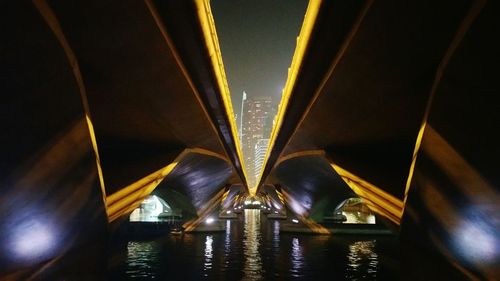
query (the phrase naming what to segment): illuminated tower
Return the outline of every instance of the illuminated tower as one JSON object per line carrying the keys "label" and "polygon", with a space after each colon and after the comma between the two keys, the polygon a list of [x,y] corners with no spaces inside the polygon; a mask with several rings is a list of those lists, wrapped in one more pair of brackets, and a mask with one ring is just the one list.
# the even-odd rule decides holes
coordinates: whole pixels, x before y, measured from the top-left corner
{"label": "illuminated tower", "polygon": [[264,138],[266,139],[262,139],[258,140],[255,146],[254,157],[254,164],[253,166],[254,170],[254,174],[258,176],[260,173],[262,167],[269,142],[269,138]]}
{"label": "illuminated tower", "polygon": [[258,178],[263,160],[263,155],[261,161],[256,162],[256,145],[260,142],[259,148],[261,153],[267,149],[267,144],[263,147],[263,139],[268,139],[272,128],[272,121],[274,118],[276,111],[271,97],[264,97],[246,98],[246,94],[244,92],[244,100],[242,100],[241,130],[242,145],[245,164],[249,186],[254,187],[257,183]]}

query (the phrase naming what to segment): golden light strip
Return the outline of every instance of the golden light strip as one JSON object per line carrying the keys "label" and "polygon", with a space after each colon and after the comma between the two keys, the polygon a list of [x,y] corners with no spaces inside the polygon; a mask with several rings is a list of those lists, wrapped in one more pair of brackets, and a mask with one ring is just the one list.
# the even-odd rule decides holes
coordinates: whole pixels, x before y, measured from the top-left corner
{"label": "golden light strip", "polygon": [[276,166],[277,166],[283,162],[291,159],[306,156],[317,156],[324,157],[326,153],[325,152],[324,150],[304,150],[306,151],[301,151],[289,154],[285,156],[279,158],[277,162],[276,161]]}
{"label": "golden light strip", "polygon": [[[213,27],[214,34],[210,33],[211,28],[205,29],[202,23],[203,32],[212,62],[212,63],[223,101],[230,125],[231,132],[235,141],[236,152],[238,156],[242,169],[242,172],[245,178],[242,180],[247,187],[246,176],[242,154],[236,127],[233,115],[232,102],[231,102],[223,67],[222,61],[219,50],[217,37],[215,33],[215,27]],[[163,24],[160,16],[151,0],[144,0],[146,5],[150,11],[176,62],[194,94],[201,107],[204,114],[210,122],[211,127],[218,136],[217,130],[210,117],[199,95],[199,93],[193,82],[176,49],[168,33]],[[210,11],[208,15],[200,12],[200,8],[206,9],[199,6],[204,3],[198,3],[199,1],[196,3],[198,7],[198,14],[201,22],[206,21],[209,25],[213,20]],[[214,57],[210,45],[212,49],[218,51],[219,58],[217,64],[214,63]],[[219,143],[223,146],[223,140],[218,137]],[[210,17],[211,20],[205,19],[205,17]],[[215,41],[212,40],[214,35]],[[210,44],[217,44],[214,46]]]}
{"label": "golden light strip", "polygon": [[[274,144],[283,122],[284,115],[286,111],[298,73],[300,69],[302,61],[309,39],[313,27],[322,1],[309,1],[309,4],[301,31],[298,40],[296,51],[293,58],[291,67],[289,70],[289,74],[278,110],[277,119],[273,128],[263,167],[267,165],[269,155],[274,147]],[[365,16],[368,12],[374,0],[368,0],[365,4],[340,48],[326,75],[323,78],[319,87],[314,91],[314,95],[296,126],[292,135],[293,136],[305,119],[307,115],[312,108],[321,93],[327,82],[333,74],[336,67],[346,51],[359,28]],[[262,180],[262,169],[258,183]],[[287,144],[290,142],[291,138],[287,140]],[[303,36],[306,38],[301,42]],[[296,58],[297,51],[299,54]]]}
{"label": "golden light strip", "polygon": [[[288,75],[279,105],[275,119],[275,123],[272,130],[269,143],[266,152],[260,174],[257,183],[257,185],[261,182],[263,175],[263,171],[267,164],[271,152],[274,146],[275,141],[283,123],[284,116],[289,103],[293,88],[299,72],[309,41],[322,1],[323,0],[317,0],[315,1],[309,1],[299,36],[297,38],[297,43],[292,60],[291,66],[288,70]],[[250,194],[254,196],[258,186],[256,186],[251,189],[254,192]]]}
{"label": "golden light strip", "polygon": [[225,202],[230,192],[229,188],[223,195],[222,198],[221,202]]}
{"label": "golden light strip", "polygon": [[177,160],[163,168],[131,184],[123,188],[107,197],[107,212],[109,221],[111,222],[123,215],[129,210],[133,210],[138,207],[141,203],[162,181],[176,166],[178,164],[178,160]]}
{"label": "golden light strip", "polygon": [[142,201],[163,181],[163,179],[169,175],[180,161],[189,154],[200,154],[218,158],[228,162],[230,161],[224,156],[208,150],[198,148],[184,149],[174,160],[172,163],[137,181],[127,186],[122,188],[118,191],[107,197],[107,208],[108,220],[111,222],[120,217],[132,211],[139,206]]}
{"label": "golden light strip", "polygon": [[191,220],[183,224],[184,231],[186,232],[190,232],[196,229],[201,222],[209,215],[210,215],[217,206],[219,206],[222,201],[222,198],[225,192],[226,192],[225,189],[222,189],[212,197],[201,209],[202,210],[198,212],[198,217]]}
{"label": "golden light strip", "polygon": [[375,212],[389,219],[399,225],[402,216],[403,206],[403,202],[380,188],[342,168],[335,164],[331,163],[332,167],[355,193],[369,203],[368,206]]}
{"label": "golden light strip", "polygon": [[488,204],[496,205],[500,201],[500,197],[499,193],[493,185],[486,179],[457,151],[435,130],[432,126],[428,125],[425,137],[422,142],[422,148],[425,153],[446,175],[465,196],[472,202],[477,205]]}
{"label": "golden light strip", "polygon": [[413,176],[418,154],[421,146],[422,140],[426,127],[431,108],[436,92],[441,81],[445,70],[454,53],[462,41],[473,22],[483,9],[487,1],[485,0],[477,0],[479,1],[474,1],[457,30],[454,37],[442,59],[437,69],[426,106],[421,126],[417,136],[409,172],[405,188],[404,199],[404,203],[406,204],[407,199]]}
{"label": "golden light strip", "polygon": [[214,20],[211,11],[209,0],[196,0],[196,4],[198,12],[198,15],[206,44],[212,64],[213,69],[219,88],[219,92],[224,104],[226,116],[229,121],[230,130],[233,137],[239,162],[241,166],[242,172],[245,178],[242,180],[249,189],[250,193],[252,193],[248,185],[246,171],[244,163],[244,160],[239,139],[237,127],[234,117],[234,113],[229,89],[226,77],[221,53]]}
{"label": "golden light strip", "polygon": [[87,97],[86,90],[77,59],[63,32],[59,22],[54,12],[45,0],[33,0],[33,3],[36,7],[59,42],[62,47],[73,72],[74,77],[78,86],[82,104],[85,112],[85,118],[89,132],[90,137],[96,160],[96,165],[98,173],[103,202],[106,207],[106,192],[102,169],[101,166],[99,153],[93,125],[91,118]]}
{"label": "golden light strip", "polygon": [[276,194],[277,192],[278,197],[280,200],[283,205],[285,203],[283,194],[279,191],[276,189],[275,188]]}

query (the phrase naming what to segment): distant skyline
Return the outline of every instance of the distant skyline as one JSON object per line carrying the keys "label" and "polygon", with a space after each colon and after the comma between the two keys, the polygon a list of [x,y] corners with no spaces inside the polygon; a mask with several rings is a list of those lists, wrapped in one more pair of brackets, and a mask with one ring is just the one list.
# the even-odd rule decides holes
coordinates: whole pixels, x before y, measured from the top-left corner
{"label": "distant skyline", "polygon": [[296,45],[296,39],[300,31],[308,3],[306,0],[211,0],[211,6],[214,17],[225,69],[232,100],[234,112],[239,115],[241,108],[241,101],[243,90],[247,93],[248,98],[266,96],[272,97],[274,103],[279,103],[284,85],[286,81],[288,69],[290,65]]}

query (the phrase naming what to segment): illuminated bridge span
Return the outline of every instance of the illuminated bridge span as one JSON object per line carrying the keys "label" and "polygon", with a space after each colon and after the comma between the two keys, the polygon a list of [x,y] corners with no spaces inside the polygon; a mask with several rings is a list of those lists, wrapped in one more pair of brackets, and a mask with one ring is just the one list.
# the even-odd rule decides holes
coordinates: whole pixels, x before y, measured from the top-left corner
{"label": "illuminated bridge span", "polygon": [[186,231],[199,231],[206,227],[202,222],[214,214],[229,218],[243,208],[258,208],[276,218],[290,218],[309,232],[336,235],[329,221],[338,219],[338,210],[364,210],[366,205],[376,218],[400,237],[402,273],[406,279],[428,280],[427,276],[446,276],[457,279],[494,279],[500,277],[500,219],[498,125],[500,121],[497,98],[499,12],[497,2],[484,0],[442,1],[310,1],[291,66],[258,186],[248,186],[216,33],[208,1],[71,1],[35,0],[31,1],[7,1],[1,5],[2,39],[0,57],[2,103],[0,181],[0,277],[9,280],[46,278],[70,268],[73,275],[99,269],[106,261],[103,246],[110,235],[122,231],[133,211],[139,218],[149,208],[158,207]]}

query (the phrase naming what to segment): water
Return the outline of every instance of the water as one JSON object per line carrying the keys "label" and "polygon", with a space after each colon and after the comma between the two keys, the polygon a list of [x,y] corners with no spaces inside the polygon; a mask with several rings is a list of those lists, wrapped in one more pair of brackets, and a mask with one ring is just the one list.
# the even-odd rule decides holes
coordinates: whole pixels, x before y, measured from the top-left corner
{"label": "water", "polygon": [[225,220],[227,231],[219,233],[187,234],[180,236],[168,236],[152,241],[129,241],[116,253],[110,258],[111,280],[291,280],[396,280],[399,274],[398,254],[399,254],[398,242],[394,236],[322,236],[279,233],[279,221],[268,220],[257,210],[246,210],[239,220]]}

